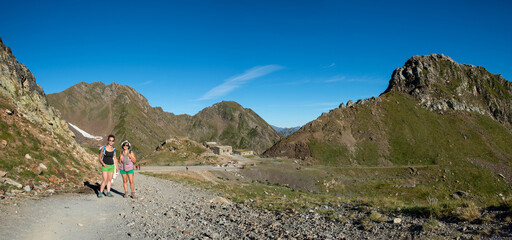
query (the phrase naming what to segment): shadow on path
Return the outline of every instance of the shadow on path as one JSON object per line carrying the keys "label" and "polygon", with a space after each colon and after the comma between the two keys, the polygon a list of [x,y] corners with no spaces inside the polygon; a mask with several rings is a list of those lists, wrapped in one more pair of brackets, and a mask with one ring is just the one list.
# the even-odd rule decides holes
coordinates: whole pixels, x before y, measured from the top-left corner
{"label": "shadow on path", "polygon": [[[89,182],[90,181],[86,181],[82,184],[84,184],[84,186],[89,188],[93,190],[96,195],[98,195],[100,188],[100,184],[98,183],[94,184],[94,185]],[[111,192],[117,194],[121,196],[123,196],[124,193],[121,192],[112,187],[111,188]],[[106,186],[105,189],[106,191]]]}
{"label": "shadow on path", "polygon": [[84,184],[84,186],[91,188],[95,193],[97,196],[98,192],[99,194],[100,184],[96,183],[97,184],[93,185],[88,181],[85,181]]}

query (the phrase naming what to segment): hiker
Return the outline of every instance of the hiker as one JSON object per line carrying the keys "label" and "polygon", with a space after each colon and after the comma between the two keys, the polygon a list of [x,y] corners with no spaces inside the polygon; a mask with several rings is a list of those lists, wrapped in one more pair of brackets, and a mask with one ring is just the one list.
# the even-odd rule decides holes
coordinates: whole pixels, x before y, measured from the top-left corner
{"label": "hiker", "polygon": [[115,148],[113,146],[115,139],[115,135],[109,135],[107,139],[108,139],[107,145],[100,148],[99,155],[99,160],[102,165],[102,181],[99,192],[97,196],[100,198],[105,195],[103,192],[106,184],[107,192],[106,197],[114,197],[110,191],[112,182],[111,181],[113,177],[116,167],[117,161],[115,152]]}
{"label": "hiker", "polygon": [[119,161],[120,167],[120,172],[123,179],[124,188],[125,192],[123,196],[124,198],[128,197],[127,192],[128,192],[127,183],[127,178],[129,179],[131,192],[131,197],[135,199],[135,192],[133,179],[134,171],[134,164],[136,160],[134,153],[130,150],[131,148],[131,143],[126,140],[124,141],[123,141],[121,145],[123,149],[123,150],[120,155]]}

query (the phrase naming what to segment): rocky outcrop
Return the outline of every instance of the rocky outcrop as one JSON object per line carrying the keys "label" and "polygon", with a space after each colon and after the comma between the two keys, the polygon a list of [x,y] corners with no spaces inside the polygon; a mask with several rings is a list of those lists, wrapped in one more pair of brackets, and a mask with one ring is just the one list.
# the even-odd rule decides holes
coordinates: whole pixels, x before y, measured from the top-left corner
{"label": "rocky outcrop", "polygon": [[500,75],[495,75],[488,72],[484,67],[476,67],[472,65],[465,65],[457,63],[450,58],[441,54],[434,54],[425,56],[415,56],[408,60],[403,67],[396,69],[393,73],[387,89],[383,94],[390,92],[403,92],[412,95],[419,101],[421,105],[432,110],[445,111],[449,109],[456,110],[470,111],[491,116],[498,121],[510,128],[512,125],[512,83],[506,80]]}
{"label": "rocky outcrop", "polygon": [[49,106],[46,96],[42,88],[37,84],[34,76],[30,70],[23,64],[19,63],[13,55],[11,49],[3,44],[0,38],[0,64],[1,68],[0,81],[0,93],[4,98],[8,99],[10,103],[14,105],[17,113],[30,121],[50,131],[63,135],[72,135],[64,121],[59,116],[55,109]]}
{"label": "rocky outcrop", "polygon": [[[59,112],[49,105],[43,89],[37,84],[34,76],[28,68],[17,61],[9,47],[5,46],[0,38],[0,140],[2,151],[0,151],[0,171],[7,173],[1,182],[8,189],[14,188],[11,192],[7,191],[11,197],[21,194],[36,194],[47,189],[56,190],[83,185],[83,181],[91,179],[97,175],[91,168],[97,163],[93,155],[89,154],[74,141],[74,135],[69,129],[66,122],[60,118]],[[18,189],[22,184],[24,191]],[[22,152],[24,157],[19,157]]]}

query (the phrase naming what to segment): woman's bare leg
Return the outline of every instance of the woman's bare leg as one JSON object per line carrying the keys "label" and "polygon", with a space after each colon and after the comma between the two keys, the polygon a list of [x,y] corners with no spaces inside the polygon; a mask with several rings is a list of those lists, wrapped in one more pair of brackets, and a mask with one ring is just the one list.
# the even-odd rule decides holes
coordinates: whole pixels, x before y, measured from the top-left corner
{"label": "woman's bare leg", "polygon": [[105,188],[106,182],[107,184],[108,176],[108,172],[102,172],[102,182],[101,184],[99,193],[102,193]]}
{"label": "woman's bare leg", "polygon": [[107,192],[110,192],[111,188],[111,181],[113,177],[113,174],[115,173],[111,172],[107,172],[107,184],[106,182],[107,186]]}
{"label": "woman's bare leg", "polygon": [[135,192],[134,187],[133,174],[128,174],[128,176],[130,183],[131,192],[133,193]]}
{"label": "woman's bare leg", "polygon": [[127,185],[127,176],[126,174],[122,174],[124,188],[125,194],[126,194],[128,190]]}

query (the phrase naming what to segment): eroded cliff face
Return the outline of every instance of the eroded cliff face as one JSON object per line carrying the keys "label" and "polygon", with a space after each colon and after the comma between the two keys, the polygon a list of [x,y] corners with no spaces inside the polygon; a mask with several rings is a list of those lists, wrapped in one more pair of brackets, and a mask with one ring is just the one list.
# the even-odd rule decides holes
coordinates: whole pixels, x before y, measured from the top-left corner
{"label": "eroded cliff face", "polygon": [[425,56],[415,56],[408,60],[403,67],[396,69],[393,73],[387,89],[383,94],[394,91],[406,93],[412,95],[419,101],[421,105],[432,110],[460,110],[476,112],[490,116],[510,128],[512,123],[512,83],[506,80],[500,75],[496,75],[488,72],[485,68],[468,65],[459,64],[448,57],[441,54],[433,54]]}
{"label": "eroded cliff face", "polygon": [[[33,189],[37,188],[39,192],[48,189],[61,189],[74,186],[83,186],[84,179],[92,179],[96,174],[91,168],[96,165],[95,157],[84,150],[73,139],[74,135],[68,128],[67,123],[61,119],[58,111],[49,105],[43,89],[37,84],[34,76],[28,68],[16,60],[9,47],[5,46],[0,38],[0,124],[1,130],[0,143],[0,171],[6,173],[1,182],[2,186],[1,195],[12,190],[19,194],[19,184],[9,184],[15,182]],[[25,191],[27,195],[36,191]]]}

